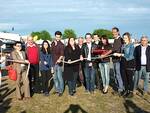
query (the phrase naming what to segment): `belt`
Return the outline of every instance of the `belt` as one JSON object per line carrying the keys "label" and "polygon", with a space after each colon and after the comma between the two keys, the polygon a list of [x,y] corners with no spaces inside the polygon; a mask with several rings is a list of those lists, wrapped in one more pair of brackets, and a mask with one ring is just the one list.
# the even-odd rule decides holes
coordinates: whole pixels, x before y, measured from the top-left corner
{"label": "belt", "polygon": [[147,66],[145,65],[140,65],[143,66]]}

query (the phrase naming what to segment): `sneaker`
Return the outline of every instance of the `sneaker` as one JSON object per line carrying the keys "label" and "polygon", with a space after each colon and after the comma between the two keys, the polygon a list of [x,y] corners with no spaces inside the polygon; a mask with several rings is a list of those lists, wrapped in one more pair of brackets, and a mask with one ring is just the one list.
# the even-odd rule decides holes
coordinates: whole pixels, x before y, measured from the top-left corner
{"label": "sneaker", "polygon": [[62,95],[62,93],[59,93],[58,96],[61,97]]}

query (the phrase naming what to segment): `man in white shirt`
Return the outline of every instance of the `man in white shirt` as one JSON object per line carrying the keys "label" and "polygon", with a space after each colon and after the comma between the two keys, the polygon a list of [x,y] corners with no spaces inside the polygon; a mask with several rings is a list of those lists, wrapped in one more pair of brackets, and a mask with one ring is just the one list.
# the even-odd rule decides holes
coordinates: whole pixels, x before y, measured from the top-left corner
{"label": "man in white shirt", "polygon": [[135,48],[134,54],[136,65],[136,70],[134,80],[134,95],[136,92],[136,90],[138,86],[139,82],[139,79],[140,81],[142,74],[144,77],[144,94],[148,93],[149,91],[148,84],[149,80],[150,68],[150,46],[148,44],[148,37],[146,36],[142,36],[141,40],[141,44]]}
{"label": "man in white shirt", "polygon": [[88,59],[85,60],[84,69],[86,84],[86,91],[92,93],[94,93],[95,77],[95,70],[93,66],[93,62],[94,63],[91,58],[93,57],[92,50],[93,45],[92,40],[92,35],[90,33],[86,33],[85,37],[86,39],[86,43],[83,44],[81,52],[81,59],[86,58]]}

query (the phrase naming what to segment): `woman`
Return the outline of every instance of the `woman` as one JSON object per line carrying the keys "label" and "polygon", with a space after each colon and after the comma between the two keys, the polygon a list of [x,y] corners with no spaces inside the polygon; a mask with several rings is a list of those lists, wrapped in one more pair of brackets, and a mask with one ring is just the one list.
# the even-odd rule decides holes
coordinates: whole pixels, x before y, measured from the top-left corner
{"label": "woman", "polygon": [[[73,96],[76,91],[76,82],[79,72],[79,62],[75,62],[77,63],[67,64],[65,64],[64,73],[64,79],[67,81],[69,89],[69,95]],[[74,60],[80,59],[80,51],[79,46],[76,45],[75,42],[74,38],[69,38],[68,43],[68,44],[65,48],[64,54],[65,60],[66,61],[70,62]]]}
{"label": "woman", "polygon": [[117,55],[121,57],[122,55],[122,67],[123,67],[122,69],[123,79],[125,87],[125,91],[124,96],[132,97],[130,96],[132,96],[133,88],[133,76],[135,71],[135,67],[134,54],[133,56],[134,52],[134,45],[135,44],[131,43],[131,38],[130,33],[127,32],[123,34],[124,45],[122,49],[123,51],[123,53],[121,54],[117,53]]}
{"label": "woman", "polygon": [[[29,81],[27,75],[27,68],[26,63],[30,63],[28,62],[30,61],[26,60],[25,53],[24,51],[21,51],[22,47],[21,42],[16,42],[14,46],[14,51],[10,54],[12,55],[12,59],[16,61],[13,63],[13,67],[16,71],[17,73],[16,88],[16,95],[18,100],[22,100],[23,99],[22,97],[24,92],[24,97],[25,99],[29,99],[30,98],[30,94]],[[23,83],[23,93],[20,91],[22,91],[21,88],[22,84],[21,86],[21,80]]]}
{"label": "woman", "polygon": [[40,54],[40,70],[42,78],[42,85],[43,93],[45,96],[49,96],[48,88],[48,84],[49,80],[52,76],[51,75],[52,63],[52,59],[51,55],[50,46],[48,42],[49,41],[44,40],[42,44],[42,46]]}
{"label": "woman", "polygon": [[[103,92],[105,95],[108,91],[110,76],[109,75],[110,69],[109,64],[110,66],[109,61],[110,63],[110,58],[108,57],[105,58],[105,57],[101,59],[100,64],[99,62],[99,66],[100,70],[103,83]],[[100,48],[102,50],[104,50],[101,56],[102,57],[103,57],[104,54],[105,56],[106,51],[112,50],[111,49],[112,47],[111,46],[108,42],[108,39],[106,35],[104,35],[101,37],[102,43],[102,44]]]}

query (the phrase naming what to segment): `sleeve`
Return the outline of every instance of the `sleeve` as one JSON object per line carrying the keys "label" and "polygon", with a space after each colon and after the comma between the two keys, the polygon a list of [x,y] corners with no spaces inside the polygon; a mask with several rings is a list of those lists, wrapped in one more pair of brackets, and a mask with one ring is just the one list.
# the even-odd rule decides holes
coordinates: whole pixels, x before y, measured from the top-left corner
{"label": "sleeve", "polygon": [[112,53],[116,53],[114,52],[120,53],[121,51],[122,43],[120,38],[120,40],[118,39],[119,40],[115,40],[112,48]]}
{"label": "sleeve", "polygon": [[71,57],[69,53],[68,47],[65,47],[64,52],[65,61],[69,61],[67,60],[71,59]]}
{"label": "sleeve", "polygon": [[127,60],[130,60],[132,57],[134,53],[134,45],[132,45],[128,48],[130,49],[127,51],[129,53],[125,53],[125,56]]}

